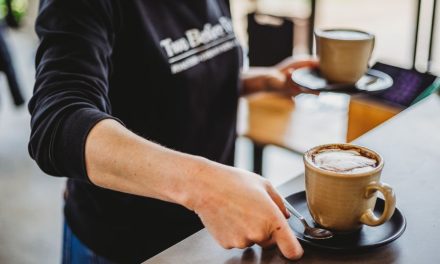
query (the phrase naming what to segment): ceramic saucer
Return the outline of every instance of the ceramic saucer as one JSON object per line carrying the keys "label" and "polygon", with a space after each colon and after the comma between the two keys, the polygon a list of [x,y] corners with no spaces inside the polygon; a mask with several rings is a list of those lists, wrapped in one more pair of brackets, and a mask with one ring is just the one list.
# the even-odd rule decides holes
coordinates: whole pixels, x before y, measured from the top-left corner
{"label": "ceramic saucer", "polygon": [[[400,210],[396,208],[395,212],[391,219],[382,225],[375,227],[365,226],[359,231],[348,234],[336,234],[333,238],[325,240],[310,240],[301,235],[304,229],[301,223],[293,216],[289,219],[289,223],[295,234],[302,244],[316,248],[334,251],[353,251],[379,247],[387,244],[395,240],[401,236],[405,230],[406,226],[406,221]],[[305,192],[303,191],[290,195],[285,199],[307,219],[309,223],[313,223],[307,205]],[[383,211],[384,201],[378,197],[374,211],[376,215],[380,215]]]}
{"label": "ceramic saucer", "polygon": [[334,83],[330,83],[321,76],[318,68],[307,67],[303,67],[298,69],[293,72],[291,77],[293,82],[297,85],[304,88],[318,91],[347,92],[377,92],[385,90],[389,88],[393,85],[393,79],[387,74],[381,71],[373,69],[369,69],[363,77],[358,81],[354,84]]}

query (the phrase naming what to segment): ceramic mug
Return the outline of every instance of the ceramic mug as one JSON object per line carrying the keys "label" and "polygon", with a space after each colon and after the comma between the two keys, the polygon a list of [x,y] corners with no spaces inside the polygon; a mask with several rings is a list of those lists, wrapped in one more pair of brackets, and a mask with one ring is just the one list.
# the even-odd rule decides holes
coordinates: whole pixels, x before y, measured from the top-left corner
{"label": "ceramic mug", "polygon": [[373,34],[367,32],[351,29],[330,29],[326,30],[316,30],[315,33],[317,54],[319,58],[319,67],[320,73],[325,79],[331,83],[355,83],[365,74],[368,68],[368,63],[374,47],[375,38]]}
{"label": "ceramic mug", "polygon": [[[388,184],[380,182],[380,178],[384,163],[383,158],[377,153],[364,147],[350,144],[329,144],[315,147],[305,153],[304,157],[305,169],[306,193],[308,208],[315,222],[321,226],[337,232],[350,232],[358,230],[364,225],[377,226],[382,224],[390,219],[394,213],[396,201],[395,195],[392,188]],[[348,173],[346,172],[342,173],[323,169],[316,165],[313,160],[313,155],[318,152],[325,149],[357,150],[363,156],[376,160],[376,166],[367,172]],[[384,210],[381,216],[376,216],[373,212],[377,197],[377,191],[381,192],[384,196],[385,202]]]}

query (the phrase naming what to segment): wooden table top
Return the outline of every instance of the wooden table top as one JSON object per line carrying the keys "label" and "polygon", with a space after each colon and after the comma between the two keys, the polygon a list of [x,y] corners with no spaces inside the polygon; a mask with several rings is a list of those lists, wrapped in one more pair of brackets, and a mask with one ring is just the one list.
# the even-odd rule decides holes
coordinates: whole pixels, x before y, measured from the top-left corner
{"label": "wooden table top", "polygon": [[247,137],[257,144],[262,145],[274,145],[297,153],[301,153],[314,146],[331,142],[349,142],[397,114],[401,109],[372,100],[366,96],[358,95],[352,96],[340,93],[322,93],[318,96],[310,94],[303,94],[294,98],[287,95],[272,93],[259,93],[247,97],[239,106],[247,111],[239,111],[238,122],[238,134]]}
{"label": "wooden table top", "polygon": [[[381,153],[385,160],[385,167],[381,179],[393,186],[397,197],[397,206],[407,219],[407,228],[404,234],[398,239],[390,244],[380,248],[359,253],[332,253],[306,248],[304,257],[297,263],[436,263],[440,263],[440,251],[438,247],[440,236],[440,104],[440,96],[436,94],[408,109],[378,128],[357,139],[354,143],[366,146]],[[148,260],[144,263],[289,263],[286,259],[282,258],[276,249],[264,250],[257,246],[244,250],[237,249],[227,250],[220,247],[204,229]],[[285,196],[304,189],[304,177],[300,175],[280,187],[279,191]]]}

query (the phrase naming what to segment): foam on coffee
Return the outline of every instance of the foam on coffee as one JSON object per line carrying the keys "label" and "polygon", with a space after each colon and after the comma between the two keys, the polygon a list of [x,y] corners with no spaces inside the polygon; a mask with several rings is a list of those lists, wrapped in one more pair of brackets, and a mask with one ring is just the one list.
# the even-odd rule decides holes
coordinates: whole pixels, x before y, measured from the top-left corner
{"label": "foam on coffee", "polygon": [[362,154],[360,150],[356,149],[350,149],[330,148],[328,149],[322,149],[318,151],[312,155],[312,160],[315,165],[320,168],[325,170],[334,171],[334,172],[351,174],[352,173],[361,173],[371,171],[375,169],[377,165],[377,160]]}
{"label": "foam on coffee", "polygon": [[325,30],[327,31],[322,31],[321,30],[320,35],[326,38],[334,39],[347,40],[362,40],[372,38],[369,34],[362,32],[351,30]]}

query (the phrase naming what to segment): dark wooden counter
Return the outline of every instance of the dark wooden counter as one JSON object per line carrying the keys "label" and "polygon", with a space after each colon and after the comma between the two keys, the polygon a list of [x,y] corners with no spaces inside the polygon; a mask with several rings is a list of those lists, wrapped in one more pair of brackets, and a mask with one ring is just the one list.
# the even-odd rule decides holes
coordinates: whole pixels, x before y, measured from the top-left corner
{"label": "dark wooden counter", "polygon": [[[361,253],[330,253],[306,248],[304,257],[296,263],[409,263],[440,263],[440,112],[440,96],[433,95],[398,115],[382,125],[358,139],[354,143],[366,146],[375,150],[382,154],[385,160],[385,167],[383,173],[382,180],[392,185],[397,195],[397,205],[407,219],[407,229],[401,238],[386,246]],[[149,263],[289,263],[275,250],[263,250],[257,246],[244,250],[235,249],[231,250],[222,249],[204,229],[145,262]],[[299,176],[279,187],[280,191],[284,196],[304,189],[303,176]]]}

